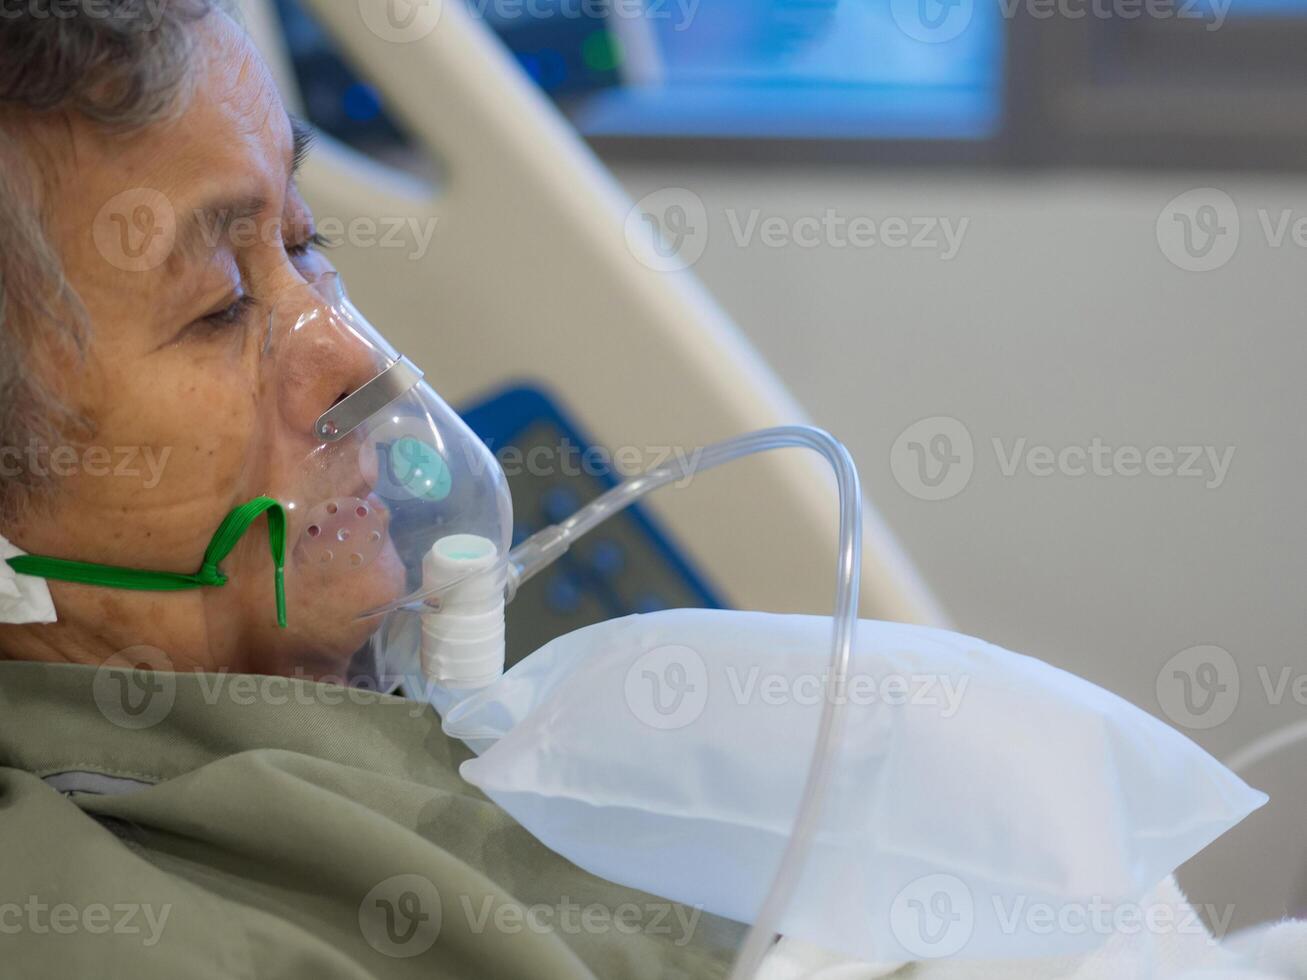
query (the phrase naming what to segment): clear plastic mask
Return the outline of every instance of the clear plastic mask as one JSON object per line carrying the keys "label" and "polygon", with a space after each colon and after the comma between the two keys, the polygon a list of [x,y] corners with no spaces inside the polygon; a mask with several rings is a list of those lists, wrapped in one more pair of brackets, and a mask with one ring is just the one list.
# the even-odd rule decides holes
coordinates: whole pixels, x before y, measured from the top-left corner
{"label": "clear plastic mask", "polygon": [[[388,614],[438,609],[443,595],[467,575],[505,562],[512,535],[511,500],[503,471],[487,447],[425,381],[419,369],[396,352],[349,301],[335,272],[280,295],[271,310],[266,359],[276,386],[278,407],[272,435],[278,446],[299,445],[299,453],[275,452],[279,462],[266,493],[282,503],[287,521],[285,584],[290,628],[294,629],[297,610],[313,604],[311,597],[332,597],[371,640]],[[385,670],[375,642],[350,667],[351,680],[388,689],[416,663],[414,650],[392,655]],[[342,371],[342,358],[363,382],[342,397],[324,375]],[[452,556],[453,562],[428,560],[438,542],[437,553]]]}

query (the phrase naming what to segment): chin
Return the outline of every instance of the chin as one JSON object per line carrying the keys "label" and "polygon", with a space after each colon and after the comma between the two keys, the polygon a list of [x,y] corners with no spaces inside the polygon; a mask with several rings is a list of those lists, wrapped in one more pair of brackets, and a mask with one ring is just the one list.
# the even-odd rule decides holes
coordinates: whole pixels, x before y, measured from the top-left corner
{"label": "chin", "polygon": [[264,654],[254,658],[254,672],[345,682],[353,655],[367,643],[383,622],[383,616],[362,617],[371,610],[392,602],[406,592],[407,578],[401,559],[389,543],[366,567],[331,572],[311,565],[297,565],[293,583],[288,589],[287,629],[261,630]]}
{"label": "chin", "polygon": [[345,684],[350,674],[351,662],[358,650],[367,643],[380,624],[380,618],[366,621],[339,618],[300,619],[300,625],[296,626],[296,620],[308,614],[301,611],[298,618],[293,611],[287,630],[275,629],[263,637],[265,641],[245,669],[254,673],[284,676]]}

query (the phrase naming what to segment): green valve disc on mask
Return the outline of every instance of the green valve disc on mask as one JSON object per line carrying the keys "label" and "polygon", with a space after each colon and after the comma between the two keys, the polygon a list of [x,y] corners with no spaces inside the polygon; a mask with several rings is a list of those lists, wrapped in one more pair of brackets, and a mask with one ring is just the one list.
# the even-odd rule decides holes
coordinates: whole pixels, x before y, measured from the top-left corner
{"label": "green valve disc on mask", "polygon": [[402,490],[416,499],[439,501],[448,496],[452,488],[452,475],[444,458],[432,445],[414,436],[403,436],[390,445],[388,457],[389,476],[393,486]]}

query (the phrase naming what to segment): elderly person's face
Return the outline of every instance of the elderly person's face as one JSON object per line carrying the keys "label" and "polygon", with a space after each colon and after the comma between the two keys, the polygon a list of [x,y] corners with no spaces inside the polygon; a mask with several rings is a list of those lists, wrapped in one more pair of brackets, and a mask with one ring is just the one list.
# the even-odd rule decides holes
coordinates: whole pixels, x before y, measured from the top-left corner
{"label": "elderly person's face", "polygon": [[[309,295],[303,279],[327,267],[313,247],[313,220],[294,184],[294,167],[303,148],[264,65],[238,26],[215,12],[198,25],[194,89],[179,116],[123,138],[76,118],[38,123],[27,136],[51,167],[42,177],[48,233],[90,320],[90,345],[83,363],[63,365],[54,381],[71,407],[89,422],[87,443],[113,453],[109,467],[80,467],[62,477],[3,533],[27,553],[161,571],[196,572],[214,530],[233,508],[259,495],[293,498],[318,415],[375,374],[376,363],[344,340],[317,352],[310,369],[287,375],[270,369],[270,308],[279,296]],[[291,574],[289,629],[276,628],[272,564],[265,522],[260,518],[222,565],[228,585],[181,592],[141,592],[50,582],[60,621],[56,626],[0,627],[0,649],[10,656],[97,663],[133,647],[155,647],[178,667],[337,675],[376,625],[356,618],[393,590],[399,568],[388,550],[362,575],[336,579]],[[141,187],[161,193],[176,216],[176,244],[157,267],[133,272],[105,242],[124,219],[103,213],[107,203]],[[129,194],[124,234],[141,239],[160,212],[140,209]],[[288,541],[293,550],[303,515],[291,514]],[[223,218],[245,218],[223,230]]]}

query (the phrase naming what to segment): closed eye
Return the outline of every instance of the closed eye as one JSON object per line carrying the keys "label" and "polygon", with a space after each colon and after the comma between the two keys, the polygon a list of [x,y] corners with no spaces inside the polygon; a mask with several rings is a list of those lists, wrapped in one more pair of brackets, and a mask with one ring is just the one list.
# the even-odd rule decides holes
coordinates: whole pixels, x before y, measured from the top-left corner
{"label": "closed eye", "polygon": [[315,231],[303,242],[296,245],[287,245],[285,249],[286,253],[293,258],[299,258],[304,256],[314,249],[321,249],[334,247],[336,243],[319,232]]}
{"label": "closed eye", "polygon": [[198,322],[210,327],[217,328],[234,326],[243,322],[246,316],[257,303],[250,295],[244,294],[226,308],[204,316]]}

